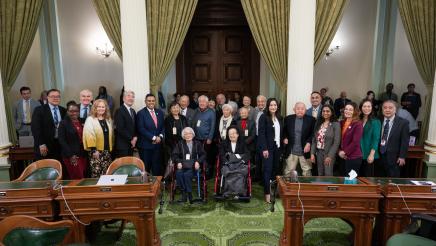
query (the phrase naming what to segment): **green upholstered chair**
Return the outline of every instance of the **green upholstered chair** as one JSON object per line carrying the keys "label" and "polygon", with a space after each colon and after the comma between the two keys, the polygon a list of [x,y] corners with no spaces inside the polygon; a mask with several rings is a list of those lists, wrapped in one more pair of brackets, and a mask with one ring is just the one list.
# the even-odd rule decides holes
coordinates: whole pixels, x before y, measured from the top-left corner
{"label": "green upholstered chair", "polygon": [[73,222],[69,220],[65,220],[56,222],[46,222],[33,217],[22,215],[8,216],[4,220],[0,221],[0,242],[6,246],[39,246],[64,245],[73,241]]}
{"label": "green upholstered chair", "polygon": [[[109,175],[120,175],[127,174],[129,178],[130,177],[135,177],[140,176],[145,172],[145,168],[144,164],[142,160],[138,158],[128,156],[130,157],[123,157],[115,159],[110,165],[107,170],[106,174]],[[122,237],[121,236],[126,224],[126,220],[122,220],[122,222],[118,232],[118,239]],[[116,220],[114,221],[108,221],[111,222],[115,222]]]}
{"label": "green upholstered chair", "polygon": [[109,175],[118,175],[127,174],[129,178],[130,177],[134,177],[141,176],[145,169],[144,164],[141,159],[134,157],[120,157],[122,158],[118,158],[111,163],[107,170],[106,174]]}
{"label": "green upholstered chair", "polygon": [[45,159],[34,162],[27,167],[20,176],[15,181],[32,181],[53,180],[62,180],[62,166],[60,162],[54,159]]}
{"label": "green upholstered chair", "polygon": [[403,233],[396,234],[389,238],[385,246],[436,246],[436,217],[424,214],[412,214],[411,219],[411,224],[407,227]]}

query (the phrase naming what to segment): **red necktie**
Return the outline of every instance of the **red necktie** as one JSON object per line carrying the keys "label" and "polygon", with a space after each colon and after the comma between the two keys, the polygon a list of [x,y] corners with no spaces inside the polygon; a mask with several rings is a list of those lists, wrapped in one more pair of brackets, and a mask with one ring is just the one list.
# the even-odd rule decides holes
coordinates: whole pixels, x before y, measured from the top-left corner
{"label": "red necktie", "polygon": [[247,120],[245,119],[244,118],[241,122],[241,126],[243,130],[245,130],[247,125]]}
{"label": "red necktie", "polygon": [[156,115],[153,109],[152,111],[151,109],[150,113],[156,127],[157,128],[158,127],[158,123]]}

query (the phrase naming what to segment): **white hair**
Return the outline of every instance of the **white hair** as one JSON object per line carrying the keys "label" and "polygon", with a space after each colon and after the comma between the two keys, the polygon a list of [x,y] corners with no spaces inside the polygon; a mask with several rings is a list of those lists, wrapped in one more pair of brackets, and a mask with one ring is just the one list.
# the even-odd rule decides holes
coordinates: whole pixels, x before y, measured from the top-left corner
{"label": "white hair", "polygon": [[232,109],[232,113],[235,112],[239,111],[238,110],[238,106],[237,103],[233,101],[229,101],[227,105],[229,105]]}
{"label": "white hair", "polygon": [[125,90],[123,93],[123,97],[127,96],[129,94],[133,94],[131,95],[135,96],[135,92],[131,90]]}
{"label": "white hair", "polygon": [[79,95],[86,94],[84,93],[89,93],[91,96],[91,98],[93,94],[91,90],[87,89],[83,89],[85,90],[80,91]]}
{"label": "white hair", "polygon": [[261,98],[265,99],[265,102],[267,98],[266,97],[262,95],[258,95],[256,98],[256,100],[260,100]]}
{"label": "white hair", "polygon": [[198,101],[202,100],[203,99],[207,101],[208,103],[209,99],[207,96],[203,95],[202,95],[198,97]]}
{"label": "white hair", "polygon": [[195,133],[193,129],[190,127],[185,127],[182,131],[182,133],[181,134],[183,139],[186,139],[184,138],[185,134],[189,132],[193,134],[193,137],[195,137]]}
{"label": "white hair", "polygon": [[225,108],[230,109],[231,112],[233,112],[233,108],[231,104],[230,106],[230,101],[228,104],[225,104],[222,106],[222,110],[227,109]]}

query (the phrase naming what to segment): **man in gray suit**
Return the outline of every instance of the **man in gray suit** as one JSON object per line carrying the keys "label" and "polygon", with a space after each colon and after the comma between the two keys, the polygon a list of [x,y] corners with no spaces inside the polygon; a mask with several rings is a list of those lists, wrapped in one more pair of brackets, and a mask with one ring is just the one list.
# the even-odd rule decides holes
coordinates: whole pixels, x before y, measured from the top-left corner
{"label": "man in gray suit", "polygon": [[179,104],[181,108],[181,114],[186,117],[188,124],[188,126],[192,126],[192,122],[195,112],[194,110],[188,107],[190,103],[190,101],[189,96],[185,95],[182,95],[179,101]]}
{"label": "man in gray suit", "polygon": [[15,104],[13,109],[14,123],[18,136],[32,136],[31,127],[32,115],[35,108],[41,105],[39,102],[31,98],[31,89],[25,86],[20,88],[20,93],[22,98]]}

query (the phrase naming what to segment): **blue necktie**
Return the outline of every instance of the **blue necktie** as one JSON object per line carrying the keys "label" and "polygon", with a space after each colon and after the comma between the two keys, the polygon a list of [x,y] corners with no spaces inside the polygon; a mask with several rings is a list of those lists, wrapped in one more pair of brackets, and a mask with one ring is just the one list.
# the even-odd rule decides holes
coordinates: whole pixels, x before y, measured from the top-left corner
{"label": "blue necktie", "polygon": [[389,124],[390,120],[388,119],[387,119],[385,124],[382,136],[382,142],[384,142],[384,145],[381,145],[380,148],[380,153],[384,154],[386,152],[387,148],[387,140],[389,133]]}
{"label": "blue necktie", "polygon": [[54,117],[54,121],[55,125],[58,125],[59,121],[58,115],[57,112],[57,107],[54,107],[53,109]]}

